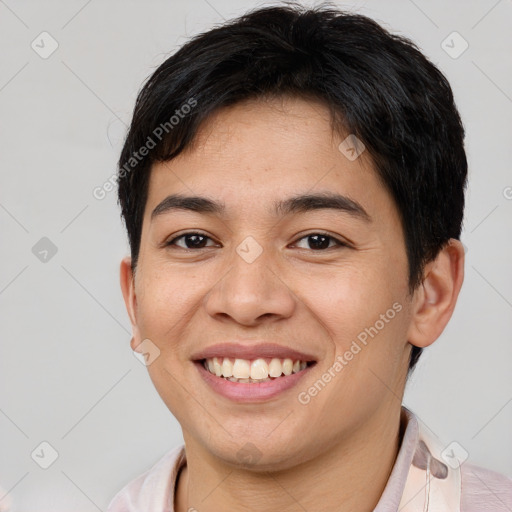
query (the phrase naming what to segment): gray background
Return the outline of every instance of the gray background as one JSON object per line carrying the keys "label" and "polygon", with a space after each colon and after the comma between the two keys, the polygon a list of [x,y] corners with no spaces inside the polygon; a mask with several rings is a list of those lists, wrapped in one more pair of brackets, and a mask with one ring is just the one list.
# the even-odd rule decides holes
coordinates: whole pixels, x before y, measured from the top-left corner
{"label": "gray background", "polygon": [[[155,67],[192,35],[259,4],[253,1],[215,0],[165,1],[0,1],[0,174],[0,259],[1,354],[0,361],[0,484],[15,502],[14,511],[103,511],[112,497],[126,482],[151,466],[163,453],[182,441],[180,428],[155,391],[144,367],[134,356],[129,347],[131,332],[119,285],[119,262],[128,251],[114,191],[99,201],[91,192],[112,176],[138,88]],[[440,338],[424,355],[406,393],[405,402],[445,444],[456,441],[469,453],[470,461],[512,476],[512,269],[512,190],[510,129],[512,114],[512,2],[508,0],[450,1],[401,0],[338,3],[372,17],[395,32],[411,37],[450,80],[466,127],[470,175],[463,241],[467,248],[466,277],[453,318]],[[44,59],[30,46],[34,40],[40,53],[52,48],[44,30],[59,43],[56,52]],[[470,45],[460,56],[462,40],[448,39],[452,56],[441,45],[454,30]],[[48,470],[37,464],[51,462],[51,449],[39,444],[46,440],[59,454]],[[46,236],[58,250],[55,255],[47,246]]]}

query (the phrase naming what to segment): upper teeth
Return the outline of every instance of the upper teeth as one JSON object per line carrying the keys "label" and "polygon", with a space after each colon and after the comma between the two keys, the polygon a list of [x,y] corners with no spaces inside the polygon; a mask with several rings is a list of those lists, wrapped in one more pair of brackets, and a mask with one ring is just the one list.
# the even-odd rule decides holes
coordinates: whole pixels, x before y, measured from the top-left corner
{"label": "upper teeth", "polygon": [[239,359],[220,358],[215,357],[213,358],[207,358],[205,366],[209,371],[219,377],[223,376],[227,378],[232,377],[240,379],[245,379],[262,380],[271,377],[278,377],[282,375],[290,375],[306,368],[307,362],[298,360],[294,361],[290,358],[282,359],[275,358],[267,360],[261,358],[253,360]]}

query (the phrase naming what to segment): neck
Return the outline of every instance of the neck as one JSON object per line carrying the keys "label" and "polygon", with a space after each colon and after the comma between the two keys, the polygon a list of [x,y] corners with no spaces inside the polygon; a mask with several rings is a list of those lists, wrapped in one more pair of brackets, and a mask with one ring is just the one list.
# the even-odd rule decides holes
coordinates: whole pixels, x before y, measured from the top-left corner
{"label": "neck", "polygon": [[274,472],[258,472],[242,470],[202,455],[199,445],[186,439],[187,464],[181,472],[176,486],[175,512],[185,512],[196,509],[201,512],[216,512],[220,510],[244,510],[249,508],[254,512],[266,512],[270,509],[286,512],[322,510],[324,512],[373,511],[383,492],[398,454],[401,441],[401,409],[400,404],[384,408],[360,429],[349,437],[345,438],[326,452],[297,466]]}

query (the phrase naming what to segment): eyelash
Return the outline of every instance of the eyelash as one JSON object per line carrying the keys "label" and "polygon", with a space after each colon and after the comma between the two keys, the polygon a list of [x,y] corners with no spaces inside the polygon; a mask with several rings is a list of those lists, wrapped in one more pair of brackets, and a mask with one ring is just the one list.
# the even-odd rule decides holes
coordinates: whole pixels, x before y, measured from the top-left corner
{"label": "eyelash", "polygon": [[[317,232],[313,232],[303,236],[296,241],[299,241],[309,237],[316,235],[320,235],[329,238],[335,242],[336,246],[316,250],[308,249],[313,252],[322,252],[331,249],[335,248],[348,247],[348,244],[343,242],[335,237],[327,233],[319,231]],[[198,251],[203,249],[207,249],[209,247],[204,247],[197,249],[185,248],[175,245],[176,241],[187,236],[194,235],[198,235],[206,238],[211,240],[213,239],[204,234],[200,232],[195,232],[193,231],[184,233],[170,240],[163,245],[166,247],[175,246],[185,251],[192,252]]]}

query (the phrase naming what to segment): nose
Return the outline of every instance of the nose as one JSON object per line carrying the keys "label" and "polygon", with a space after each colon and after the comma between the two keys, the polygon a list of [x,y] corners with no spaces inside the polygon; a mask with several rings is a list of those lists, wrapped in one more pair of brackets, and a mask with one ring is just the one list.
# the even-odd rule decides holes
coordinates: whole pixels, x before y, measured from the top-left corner
{"label": "nose", "polygon": [[270,251],[264,251],[252,262],[247,261],[236,252],[223,272],[223,276],[210,291],[206,300],[206,306],[208,314],[213,317],[225,319],[229,318],[238,323],[247,326],[254,326],[264,321],[272,321],[290,317],[296,308],[297,300],[292,290],[279,273],[277,266],[272,264]]}

